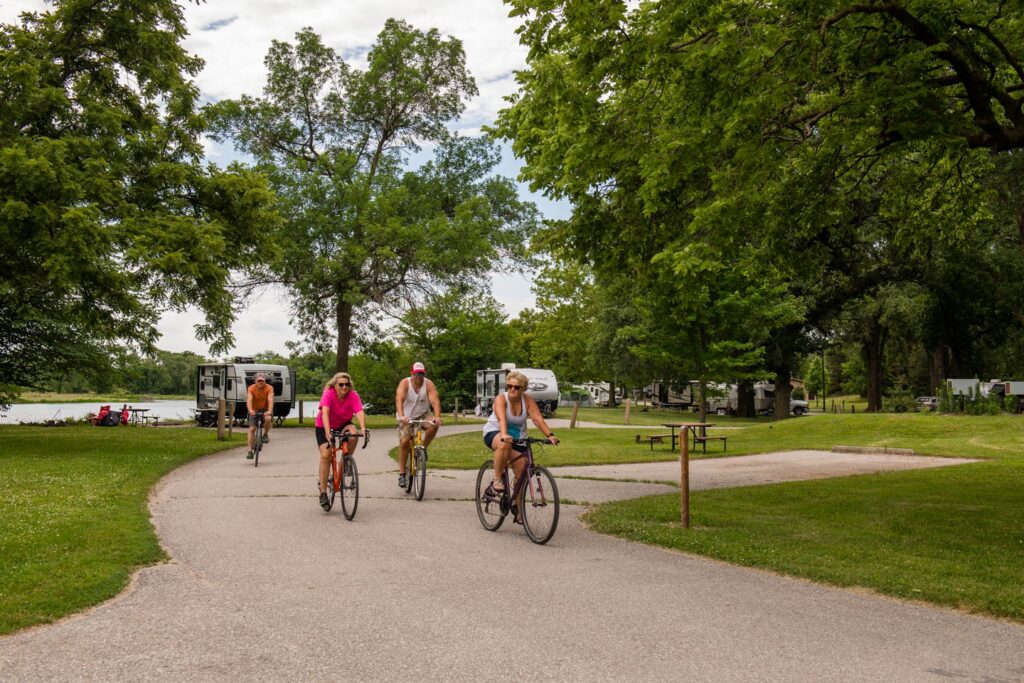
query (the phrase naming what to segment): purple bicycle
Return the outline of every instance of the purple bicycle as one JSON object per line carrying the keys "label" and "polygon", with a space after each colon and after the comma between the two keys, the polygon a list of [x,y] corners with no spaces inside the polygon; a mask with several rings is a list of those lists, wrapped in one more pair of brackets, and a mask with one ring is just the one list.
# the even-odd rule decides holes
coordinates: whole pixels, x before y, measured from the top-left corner
{"label": "purple bicycle", "polygon": [[527,438],[513,439],[513,444],[527,447],[524,452],[513,454],[512,461],[526,457],[526,465],[523,477],[517,479],[510,488],[511,461],[502,477],[504,490],[495,495],[488,491],[489,485],[494,479],[494,462],[490,459],[480,467],[476,482],[476,507],[481,524],[489,531],[496,531],[502,524],[508,513],[512,512],[516,523],[522,523],[527,535],[536,544],[546,544],[555,533],[559,516],[559,495],[555,480],[547,468],[535,464],[532,445],[549,443],[546,439]]}

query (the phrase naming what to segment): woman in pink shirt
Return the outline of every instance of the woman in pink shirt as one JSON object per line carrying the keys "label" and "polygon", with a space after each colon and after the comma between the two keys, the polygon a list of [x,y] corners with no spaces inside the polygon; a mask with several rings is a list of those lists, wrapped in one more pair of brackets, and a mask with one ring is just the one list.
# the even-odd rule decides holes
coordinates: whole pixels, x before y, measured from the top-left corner
{"label": "woman in pink shirt", "polygon": [[345,432],[354,432],[353,417],[359,421],[361,435],[366,432],[365,416],[361,399],[353,387],[350,375],[344,372],[338,372],[325,386],[320,401],[315,426],[316,438],[320,452],[319,485],[321,506],[327,511],[331,506],[326,493],[326,486],[330,465],[330,458],[328,429],[335,430],[344,428]]}

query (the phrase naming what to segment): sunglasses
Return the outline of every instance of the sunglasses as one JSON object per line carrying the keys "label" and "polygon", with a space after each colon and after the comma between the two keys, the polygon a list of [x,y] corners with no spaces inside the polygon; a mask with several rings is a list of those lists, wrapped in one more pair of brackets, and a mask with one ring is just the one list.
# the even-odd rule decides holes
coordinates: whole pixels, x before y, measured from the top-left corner
{"label": "sunglasses", "polygon": [[338,382],[338,386],[343,387],[350,387],[351,385],[351,383],[347,382]]}
{"label": "sunglasses", "polygon": [[507,387],[510,390],[520,390],[524,388],[523,385],[513,384],[508,384]]}

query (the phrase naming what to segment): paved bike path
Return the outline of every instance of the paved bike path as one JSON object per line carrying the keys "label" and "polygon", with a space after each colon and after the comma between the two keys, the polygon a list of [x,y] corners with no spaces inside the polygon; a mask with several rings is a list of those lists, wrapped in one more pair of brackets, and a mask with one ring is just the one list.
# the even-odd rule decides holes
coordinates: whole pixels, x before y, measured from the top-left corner
{"label": "paved bike path", "polygon": [[[796,580],[618,540],[586,531],[576,518],[582,508],[566,505],[554,540],[545,548],[530,543],[520,527],[507,522],[496,534],[483,531],[468,500],[446,500],[446,472],[431,473],[426,501],[414,502],[400,493],[387,449],[394,445],[393,431],[381,431],[359,458],[363,494],[355,521],[346,523],[337,509],[325,515],[316,504],[314,439],[308,430],[277,430],[255,470],[237,450],[196,460],[163,479],[150,504],[157,531],[173,561],[141,571],[128,592],[86,614],[0,639],[0,680],[86,679],[435,680],[521,679],[568,680],[1024,680],[1024,627]],[[576,497],[575,486],[604,486],[624,493],[658,485],[559,479],[564,497]]]}

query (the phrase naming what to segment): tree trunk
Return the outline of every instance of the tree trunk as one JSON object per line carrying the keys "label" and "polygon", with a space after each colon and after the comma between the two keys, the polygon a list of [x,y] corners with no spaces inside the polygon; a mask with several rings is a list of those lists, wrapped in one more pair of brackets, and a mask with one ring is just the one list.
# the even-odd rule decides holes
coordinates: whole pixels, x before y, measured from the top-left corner
{"label": "tree trunk", "polygon": [[869,335],[863,346],[862,352],[867,375],[867,397],[868,401],[867,412],[879,412],[882,408],[882,393],[884,348],[886,336],[886,329],[876,319],[869,324]]}
{"label": "tree trunk", "polygon": [[773,411],[775,420],[786,419],[790,417],[790,401],[792,392],[791,379],[791,370],[788,361],[780,365],[776,370],[774,406]]}
{"label": "tree trunk", "polygon": [[343,296],[339,294],[336,309],[337,341],[336,372],[347,372],[352,332],[351,330],[352,304],[345,301]]}
{"label": "tree trunk", "polygon": [[937,395],[938,388],[944,385],[946,379],[950,376],[948,371],[949,359],[949,347],[945,345],[940,345],[930,353],[929,372],[929,378],[930,390],[933,395]]}
{"label": "tree trunk", "polygon": [[616,396],[615,392],[616,388],[614,380],[610,380],[609,383],[609,389],[606,407],[614,407],[617,405],[616,400]]}
{"label": "tree trunk", "polygon": [[744,417],[749,418],[756,417],[755,402],[755,394],[752,380],[741,380],[737,385],[737,402],[735,408],[735,415],[738,417]]}

